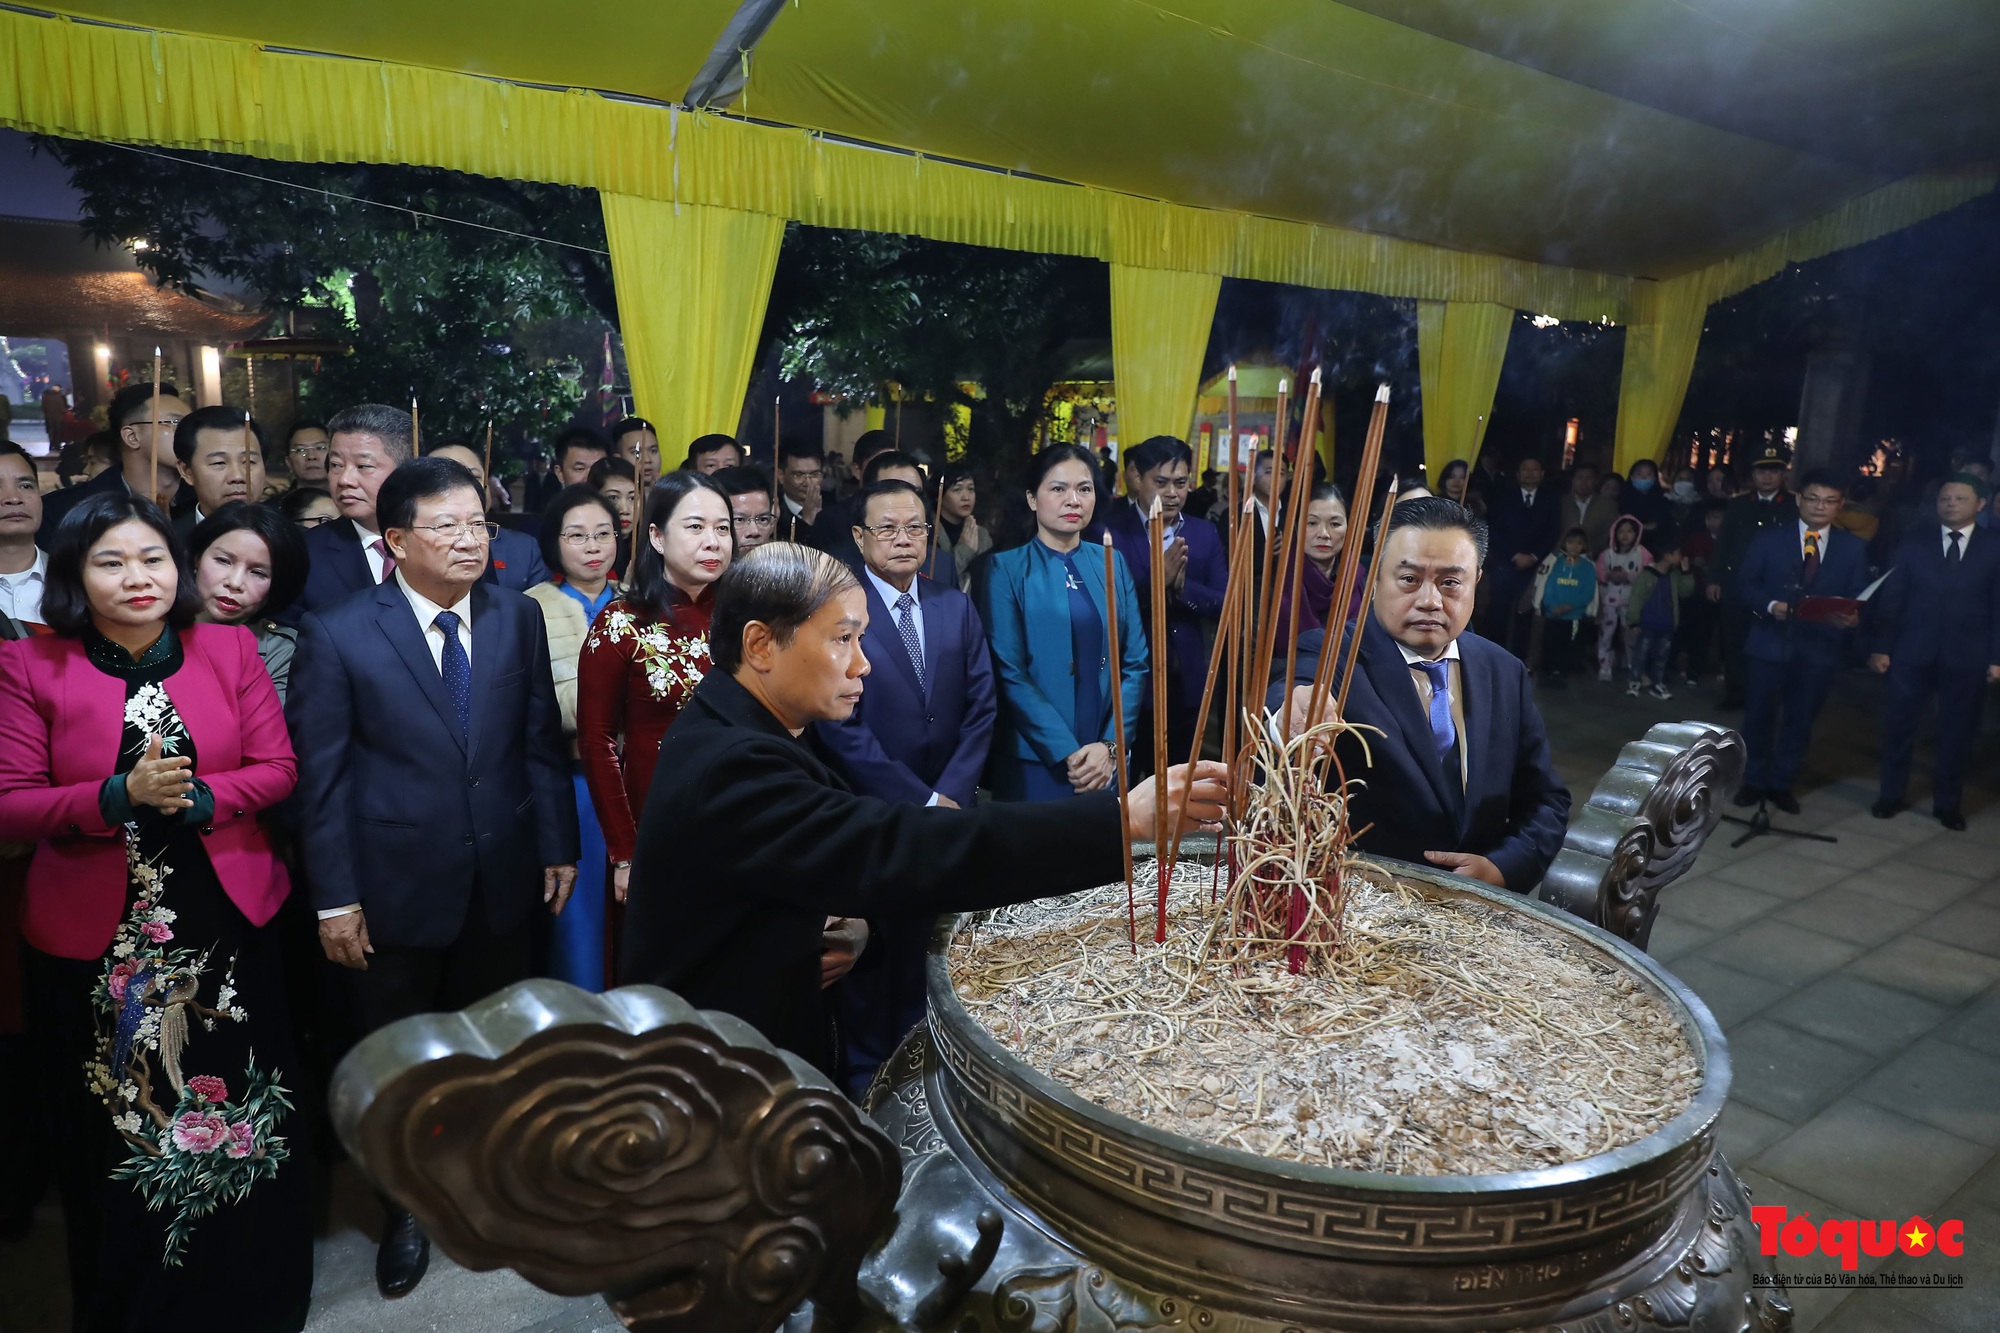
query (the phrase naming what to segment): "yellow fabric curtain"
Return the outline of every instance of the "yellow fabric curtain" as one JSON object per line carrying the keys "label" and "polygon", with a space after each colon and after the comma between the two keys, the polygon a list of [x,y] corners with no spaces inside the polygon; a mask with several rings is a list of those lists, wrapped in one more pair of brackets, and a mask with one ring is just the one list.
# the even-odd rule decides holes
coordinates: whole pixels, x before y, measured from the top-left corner
{"label": "yellow fabric curtain", "polygon": [[692,439],[707,432],[736,433],[785,226],[781,217],[606,193],[601,195],[623,335],[637,409],[658,427],[663,466],[677,466]]}
{"label": "yellow fabric curtain", "polygon": [[1484,438],[1515,315],[1513,308],[1482,302],[1418,302],[1418,343],[1426,476],[1434,486],[1448,462],[1460,458],[1472,463]]}
{"label": "yellow fabric curtain", "polygon": [[1121,451],[1157,434],[1186,438],[1193,417],[1201,370],[1220,289],[1220,275],[1168,271],[1113,263],[1110,272],[1114,372]]}
{"label": "yellow fabric curtain", "polygon": [[1614,467],[1623,474],[1641,458],[1658,462],[1664,455],[1684,400],[1709,304],[1714,299],[1715,275],[1711,269],[1662,282],[1643,284],[1633,322],[1627,327],[1614,444]]}

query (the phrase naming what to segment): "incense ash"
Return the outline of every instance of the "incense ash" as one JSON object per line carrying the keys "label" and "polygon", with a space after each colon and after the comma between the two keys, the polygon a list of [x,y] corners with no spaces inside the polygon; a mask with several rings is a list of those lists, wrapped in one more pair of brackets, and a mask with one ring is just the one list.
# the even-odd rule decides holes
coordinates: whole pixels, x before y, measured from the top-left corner
{"label": "incense ash", "polygon": [[[1130,943],[1124,884],[992,912],[961,931],[947,958],[956,993],[968,1012],[1010,1052],[1087,1100],[1165,1131],[1278,1159],[1413,1176],[1517,1172],[1571,1162],[1629,1144],[1663,1127],[1687,1106],[1701,1083],[1697,1063],[1668,1001],[1635,976],[1526,916],[1394,878],[1379,866],[1348,860],[1343,870],[1345,917],[1339,945],[1293,974],[1282,943],[1228,938],[1226,907],[1211,903],[1211,866],[1182,858],[1173,868],[1165,944]],[[1138,884],[1157,882],[1151,862],[1135,867]]]}

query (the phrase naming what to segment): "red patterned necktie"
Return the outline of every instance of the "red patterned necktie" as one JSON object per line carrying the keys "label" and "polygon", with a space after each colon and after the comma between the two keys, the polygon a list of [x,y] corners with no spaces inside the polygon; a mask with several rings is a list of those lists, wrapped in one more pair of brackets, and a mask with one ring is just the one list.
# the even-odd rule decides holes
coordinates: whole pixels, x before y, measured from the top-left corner
{"label": "red patterned necktie", "polygon": [[396,561],[394,557],[389,551],[383,538],[377,537],[371,544],[371,548],[380,556],[382,563],[381,581],[386,582],[394,573],[396,566]]}
{"label": "red patterned necktie", "polygon": [[1809,585],[1814,582],[1820,566],[1819,536],[1817,532],[1808,531],[1805,536],[1805,550],[1802,577],[1802,582]]}

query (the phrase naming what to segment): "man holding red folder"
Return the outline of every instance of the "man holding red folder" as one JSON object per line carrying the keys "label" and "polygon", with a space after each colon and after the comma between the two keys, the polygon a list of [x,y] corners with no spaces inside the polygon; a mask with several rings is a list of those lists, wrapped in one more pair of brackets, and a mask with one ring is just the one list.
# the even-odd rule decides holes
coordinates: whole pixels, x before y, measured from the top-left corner
{"label": "man holding red folder", "polygon": [[1812,728],[1842,660],[1846,632],[1858,624],[1858,595],[1867,583],[1866,544],[1832,522],[1843,502],[1845,485],[1834,473],[1818,469],[1805,477],[1797,499],[1798,521],[1765,529],[1753,542],[1735,580],[1734,593],[1755,619],[1745,649],[1747,680],[1744,728],[1748,759],[1744,785],[1734,800],[1743,807],[1767,801],[1788,814],[1800,810],[1791,788],[1809,746]]}

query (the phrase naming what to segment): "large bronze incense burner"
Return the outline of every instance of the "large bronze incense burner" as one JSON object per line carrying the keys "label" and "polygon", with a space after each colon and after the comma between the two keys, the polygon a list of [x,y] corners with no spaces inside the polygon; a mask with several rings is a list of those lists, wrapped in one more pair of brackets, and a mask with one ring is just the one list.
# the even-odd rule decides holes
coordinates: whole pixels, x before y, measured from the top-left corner
{"label": "large bronze incense burner", "polygon": [[[1745,1192],[1716,1145],[1730,1071],[1724,1038],[1701,1002],[1628,940],[1559,907],[1416,866],[1392,868],[1428,894],[1479,898],[1593,953],[1669,1006],[1703,1074],[1694,1100],[1662,1129],[1624,1146],[1560,1166],[1492,1176],[1400,1176],[1283,1162],[1170,1134],[1086,1101],[1009,1054],[957,1001],[943,955],[963,921],[943,922],[932,945],[929,1018],[878,1077],[861,1112],[812,1069],[729,1016],[697,1011],[665,991],[637,986],[598,997],[550,980],[523,983],[461,1013],[415,1017],[371,1035],[340,1066],[332,1099],[342,1142],[377,1184],[411,1208],[440,1247],[470,1268],[512,1267],[552,1292],[602,1292],[629,1326],[643,1330],[861,1329],[871,1333],[1330,1332],[1336,1330],[1778,1331],[1790,1328],[1790,1310],[1758,1252]],[[1697,727],[1634,744],[1572,837],[1566,904],[1642,940],[1664,879],[1649,866],[1690,861],[1741,761],[1734,734]]]}

